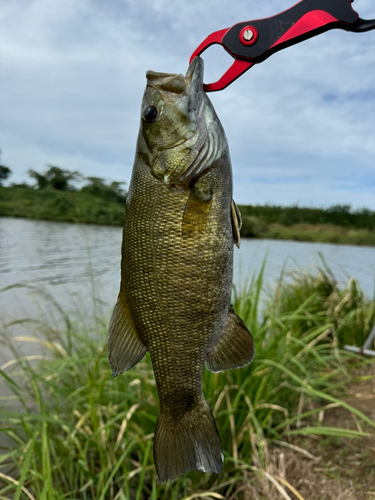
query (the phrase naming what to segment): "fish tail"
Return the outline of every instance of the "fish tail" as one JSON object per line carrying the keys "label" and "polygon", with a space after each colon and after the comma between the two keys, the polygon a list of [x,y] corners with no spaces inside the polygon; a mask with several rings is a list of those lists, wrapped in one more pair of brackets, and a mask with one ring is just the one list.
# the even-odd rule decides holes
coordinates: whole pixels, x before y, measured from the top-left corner
{"label": "fish tail", "polygon": [[215,421],[212,414],[212,410],[204,399],[195,407],[180,418],[176,419],[164,414],[160,414],[156,425],[154,443],[154,461],[159,479],[162,485],[168,480],[174,479],[187,472],[193,470],[208,472],[220,473],[222,469],[223,458],[220,440]]}

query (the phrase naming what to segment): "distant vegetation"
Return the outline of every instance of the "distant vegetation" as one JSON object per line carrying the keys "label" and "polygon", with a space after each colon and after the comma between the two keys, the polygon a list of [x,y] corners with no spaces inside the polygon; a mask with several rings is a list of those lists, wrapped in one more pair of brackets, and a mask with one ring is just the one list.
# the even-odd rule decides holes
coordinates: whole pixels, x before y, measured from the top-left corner
{"label": "distant vegetation", "polygon": [[3,165],[2,166],[1,157],[2,152],[0,148],[0,186],[2,186],[2,182],[8,178],[11,174],[11,170],[7,167]]}
{"label": "distant vegetation", "polygon": [[240,206],[243,223],[241,234],[244,237],[262,238],[333,243],[360,245],[375,245],[375,212],[364,208],[359,210],[352,210],[350,205],[336,205],[326,209],[293,206],[289,207],[275,206]]}
{"label": "distant vegetation", "polygon": [[[97,177],[84,177],[79,172],[66,170],[56,166],[50,166],[42,173],[29,169],[28,174],[34,181],[33,186],[26,183],[12,184],[8,187],[0,187],[0,216],[26,217],[27,218],[48,220],[62,222],[76,222],[109,225],[122,225],[126,195],[122,182],[115,182],[107,183],[104,179]],[[82,184],[78,188],[77,184]]]}
{"label": "distant vegetation", "polygon": [[[90,223],[108,225],[122,225],[123,221],[126,192],[123,187],[123,182],[107,182],[101,177],[85,177],[77,171],[69,171],[56,166],[50,166],[42,173],[32,170],[27,171],[34,184],[12,184],[8,187],[2,186],[2,182],[10,177],[11,171],[8,167],[2,166],[0,160],[0,216],[22,217],[55,221]],[[292,206],[288,207],[265,205],[267,206],[251,206],[239,205],[243,221],[241,237],[277,239],[362,245],[375,245],[375,212],[367,209],[352,210],[350,205],[335,205],[327,209]]]}
{"label": "distant vegetation", "polygon": [[265,206],[240,206],[241,213],[244,217],[251,216],[257,218],[266,224],[278,224],[290,227],[297,224],[301,224],[320,225],[325,224],[343,227],[350,229],[363,229],[374,230],[375,226],[375,212],[364,208],[359,210],[353,211],[349,205],[336,205],[332,206],[327,209],[319,208],[312,208],[293,206],[289,207],[273,206],[267,205]]}
{"label": "distant vegetation", "polygon": [[60,168],[55,166],[50,166],[44,173],[39,173],[33,169],[28,170],[28,175],[36,181],[36,185],[34,187],[41,189],[51,188],[60,191],[75,190],[74,186],[71,182],[80,180],[83,177],[79,173],[75,171],[73,172],[66,170]]}

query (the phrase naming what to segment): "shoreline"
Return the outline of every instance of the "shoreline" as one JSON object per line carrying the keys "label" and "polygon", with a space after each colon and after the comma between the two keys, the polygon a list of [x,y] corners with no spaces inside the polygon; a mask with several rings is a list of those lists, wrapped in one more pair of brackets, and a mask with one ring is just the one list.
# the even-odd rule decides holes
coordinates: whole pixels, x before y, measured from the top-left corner
{"label": "shoreline", "polygon": [[[238,205],[242,219],[241,238],[266,239],[362,246],[375,246],[375,212],[367,209],[354,211],[348,206],[335,206],[325,209],[294,206],[248,205]],[[83,188],[79,190],[74,189],[60,190],[50,188],[40,189],[13,186],[15,187],[0,187],[0,217],[13,217],[25,219],[119,227],[123,226],[126,193],[120,197],[110,190],[104,190],[93,193]]]}
{"label": "shoreline", "polygon": [[[255,240],[268,240],[289,241],[311,243],[320,243],[355,246],[367,247],[371,248],[375,247],[375,232],[362,229],[346,229],[340,226],[327,225],[297,224],[290,226],[286,226],[275,223],[263,228],[262,234],[257,235],[244,233],[246,226],[241,229],[241,238]],[[12,218],[55,223],[78,224],[84,225],[123,228],[123,223],[100,222],[72,219],[58,219],[35,217],[27,217],[26,215],[4,214],[0,212],[0,218]]]}

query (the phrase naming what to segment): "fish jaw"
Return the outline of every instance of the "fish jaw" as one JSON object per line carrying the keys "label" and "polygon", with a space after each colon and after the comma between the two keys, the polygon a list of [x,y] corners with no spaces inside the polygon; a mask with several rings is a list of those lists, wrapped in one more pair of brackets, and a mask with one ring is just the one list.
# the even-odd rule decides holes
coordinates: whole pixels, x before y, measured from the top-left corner
{"label": "fish jaw", "polygon": [[[203,84],[204,64],[202,58],[195,58],[189,67],[185,76],[152,72],[147,72],[147,85],[142,104],[142,115],[140,131],[144,146],[140,152],[150,168],[152,175],[165,184],[174,189],[187,186],[198,179],[221,156],[226,145],[226,137],[219,120],[210,101],[203,90]],[[144,115],[150,107],[155,108],[156,118],[151,121],[144,120]]]}

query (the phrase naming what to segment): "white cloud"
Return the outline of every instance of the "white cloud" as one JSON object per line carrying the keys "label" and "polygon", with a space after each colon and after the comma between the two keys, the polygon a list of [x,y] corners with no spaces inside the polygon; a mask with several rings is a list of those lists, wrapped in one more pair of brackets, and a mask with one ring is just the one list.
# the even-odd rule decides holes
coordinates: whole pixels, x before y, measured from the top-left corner
{"label": "white cloud", "polygon": [[[215,0],[170,3],[166,0],[67,0],[63,2],[48,0],[24,0],[19,2],[2,2],[0,6],[1,33],[0,120],[0,146],[3,151],[3,160],[14,172],[13,180],[21,179],[28,168],[41,169],[49,163],[85,173],[129,182],[139,121],[139,107],[145,83],[145,71],[149,69],[185,73],[190,54],[208,34],[238,22],[273,15],[291,6],[291,0],[252,1],[222,2],[219,9]],[[375,129],[375,32],[355,34],[337,30],[327,33],[281,52],[253,68],[224,91],[210,95],[228,136],[233,165],[236,199],[241,203],[260,202],[326,204],[343,202],[375,208],[374,180]],[[231,63],[231,57],[218,47],[205,52],[206,81],[219,77]],[[368,0],[357,0],[353,6],[365,18],[375,17],[374,4]]]}

